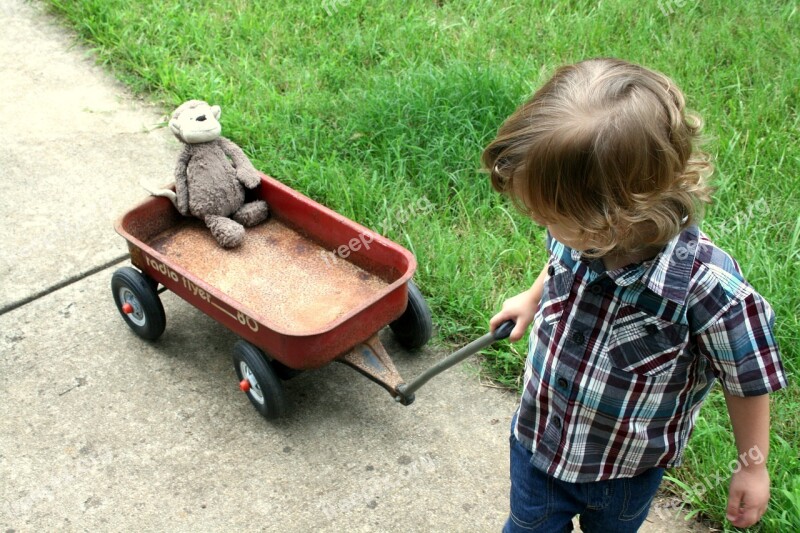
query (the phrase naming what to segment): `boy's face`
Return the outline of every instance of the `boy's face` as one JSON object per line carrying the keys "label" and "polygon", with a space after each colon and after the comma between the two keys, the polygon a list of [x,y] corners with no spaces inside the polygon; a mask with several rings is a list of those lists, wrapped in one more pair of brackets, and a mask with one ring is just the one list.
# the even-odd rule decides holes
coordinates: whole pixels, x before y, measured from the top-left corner
{"label": "boy's face", "polygon": [[558,241],[572,249],[582,252],[596,247],[591,241],[584,238],[579,238],[579,232],[574,224],[569,222],[562,221],[548,224],[546,226],[551,235]]}

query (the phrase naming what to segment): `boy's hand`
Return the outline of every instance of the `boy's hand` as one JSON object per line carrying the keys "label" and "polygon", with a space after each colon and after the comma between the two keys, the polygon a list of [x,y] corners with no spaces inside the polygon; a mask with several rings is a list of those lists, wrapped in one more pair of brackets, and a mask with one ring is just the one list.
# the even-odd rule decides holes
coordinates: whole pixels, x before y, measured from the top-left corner
{"label": "boy's hand", "polygon": [[724,390],[725,398],[732,425],[739,457],[739,471],[734,472],[730,484],[726,517],[736,527],[748,527],[758,522],[766,510],[770,494],[770,481],[766,466],[769,453],[769,398],[767,394],[745,397],[739,397]]}
{"label": "boy's hand", "polygon": [[739,528],[746,528],[758,522],[766,511],[770,495],[770,480],[765,464],[760,464],[744,468],[733,474],[730,484],[726,518],[735,526]]}
{"label": "boy's hand", "polygon": [[546,264],[530,289],[513,297],[506,300],[503,305],[502,310],[490,319],[490,331],[493,331],[502,323],[510,319],[515,321],[516,325],[509,337],[509,342],[515,342],[521,339],[525,332],[528,326],[532,321],[537,310],[542,296],[545,279],[547,278],[547,271],[548,265]]}
{"label": "boy's hand", "polygon": [[531,323],[538,308],[539,301],[541,296],[541,290],[538,297],[534,294],[533,288],[506,300],[503,305],[502,310],[491,318],[490,323],[490,331],[494,331],[498,326],[509,319],[514,320],[516,324],[509,337],[509,342],[515,342],[521,339],[530,323]]}

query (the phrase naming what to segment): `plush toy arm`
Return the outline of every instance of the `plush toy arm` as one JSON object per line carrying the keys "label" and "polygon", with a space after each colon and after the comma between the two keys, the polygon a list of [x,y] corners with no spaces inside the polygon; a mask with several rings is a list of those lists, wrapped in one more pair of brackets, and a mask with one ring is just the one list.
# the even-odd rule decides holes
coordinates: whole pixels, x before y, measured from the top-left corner
{"label": "plush toy arm", "polygon": [[153,196],[164,197],[168,198],[177,209],[177,196],[175,192],[169,189],[154,189],[150,187],[141,180],[140,181],[140,185],[148,192]]}
{"label": "plush toy arm", "polygon": [[183,151],[179,157],[175,170],[176,200],[173,202],[180,213],[185,216],[189,216],[189,196],[187,182],[187,171],[188,165],[191,155],[188,151]]}
{"label": "plush toy arm", "polygon": [[238,180],[246,187],[250,189],[257,187],[261,182],[260,174],[254,167],[249,159],[238,145],[226,138],[220,136],[219,141],[224,153],[230,158],[233,165],[236,169],[236,175]]}

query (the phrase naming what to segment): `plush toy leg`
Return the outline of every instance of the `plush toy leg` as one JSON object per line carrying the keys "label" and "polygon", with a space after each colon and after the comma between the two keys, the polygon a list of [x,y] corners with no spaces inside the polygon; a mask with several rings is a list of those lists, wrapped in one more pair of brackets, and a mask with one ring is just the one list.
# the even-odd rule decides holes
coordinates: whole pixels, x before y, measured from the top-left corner
{"label": "plush toy leg", "polygon": [[239,246],[243,241],[245,234],[245,230],[243,226],[231,219],[215,215],[207,215],[204,220],[205,223],[221,247],[228,248],[233,248]]}
{"label": "plush toy leg", "polygon": [[253,226],[262,222],[268,217],[269,211],[266,202],[260,200],[256,200],[243,205],[240,209],[235,212],[232,216],[234,220],[247,227]]}

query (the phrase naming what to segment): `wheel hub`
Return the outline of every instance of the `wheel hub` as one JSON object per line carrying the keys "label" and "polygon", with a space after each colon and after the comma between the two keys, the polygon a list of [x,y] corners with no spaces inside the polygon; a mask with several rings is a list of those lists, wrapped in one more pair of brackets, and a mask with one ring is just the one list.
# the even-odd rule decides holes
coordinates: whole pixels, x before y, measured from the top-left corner
{"label": "wheel hub", "polygon": [[[240,370],[243,378],[240,384],[240,388],[260,404],[264,405],[264,396],[260,386],[249,366],[244,361],[240,361]],[[243,384],[247,381],[248,385]]]}
{"label": "wheel hub", "polygon": [[129,288],[125,287],[121,287],[119,290],[119,295],[121,304],[121,308],[128,318],[137,326],[144,326],[146,323],[146,317],[140,302]]}

